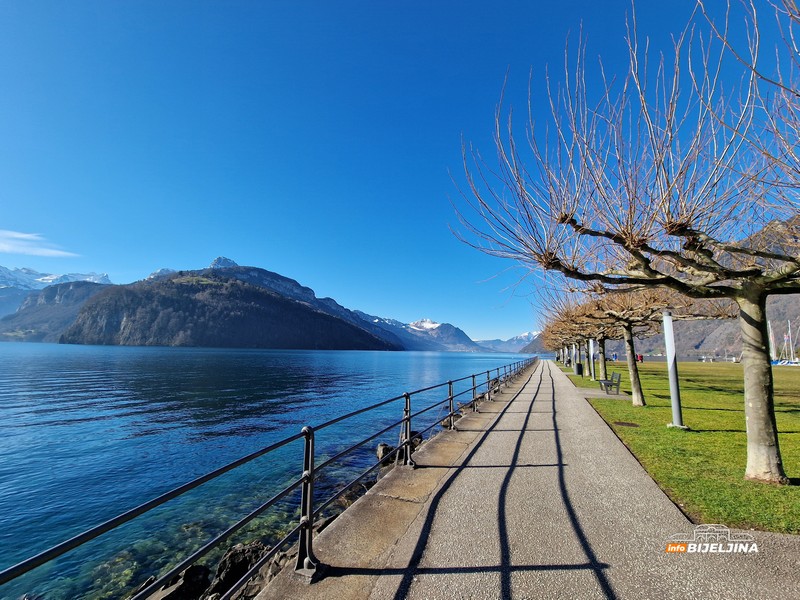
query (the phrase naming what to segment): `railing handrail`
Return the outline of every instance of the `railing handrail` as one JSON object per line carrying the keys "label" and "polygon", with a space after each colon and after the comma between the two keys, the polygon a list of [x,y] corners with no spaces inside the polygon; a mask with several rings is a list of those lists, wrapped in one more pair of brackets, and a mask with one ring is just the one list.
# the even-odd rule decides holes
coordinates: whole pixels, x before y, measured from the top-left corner
{"label": "railing handrail", "polygon": [[[444,419],[450,419],[465,406],[474,405],[480,397],[476,391],[485,386],[487,398],[491,395],[492,373],[496,372],[495,382],[514,375],[538,360],[534,357],[423,388],[388,399],[334,418],[316,427],[304,427],[302,431],[271,444],[190,481],[29,558],[0,572],[0,586],[152,510],[230,471],[291,443],[310,436],[312,452],[314,432],[353,417],[402,400],[409,402],[411,397],[447,386],[449,392],[447,397],[413,413],[409,411],[403,418],[343,450],[321,464],[318,469],[313,469],[313,455],[311,459],[311,473],[304,469],[302,477],[293,481],[248,515],[215,537],[134,596],[132,600],[143,598],[157,590],[159,586],[212,550],[222,542],[288,494],[302,485],[312,485],[321,470],[358,448],[399,425],[408,426],[404,441],[387,455],[397,457],[404,451],[407,460],[410,453],[410,420],[471,391],[473,396],[471,401],[450,411]],[[296,533],[312,527],[314,518],[355,484],[387,461],[385,456],[328,499],[315,512],[312,493],[310,514],[305,516],[313,522],[298,525],[271,549],[267,556],[272,555]],[[473,386],[453,395],[452,384],[473,379]],[[249,572],[223,598],[228,597],[249,579]],[[427,432],[440,424],[438,420],[421,433]],[[259,560],[254,570],[263,565],[269,557]],[[476,382],[476,377],[486,375],[486,381]],[[310,547],[310,532],[306,534]],[[503,368],[503,378],[499,375]]]}

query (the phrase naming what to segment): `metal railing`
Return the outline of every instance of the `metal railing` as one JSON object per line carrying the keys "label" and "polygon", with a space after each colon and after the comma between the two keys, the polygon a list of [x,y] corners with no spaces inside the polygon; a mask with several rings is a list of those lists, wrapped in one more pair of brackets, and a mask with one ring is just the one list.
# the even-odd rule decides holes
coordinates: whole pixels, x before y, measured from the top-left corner
{"label": "metal railing", "polygon": [[[138,590],[129,600],[144,600],[267,510],[299,488],[301,492],[299,522],[261,558],[220,600],[228,600],[240,589],[295,536],[299,536],[295,571],[311,578],[318,574],[320,562],[313,553],[313,526],[318,517],[356,484],[387,462],[414,467],[412,452],[425,434],[439,427],[455,429],[455,416],[464,410],[477,411],[479,403],[492,400],[492,396],[539,359],[534,357],[397,396],[337,417],[314,427],[304,426],[300,432],[261,449],[193,480],[0,572],[1,586],[134,519],[234,469],[301,439],[304,443],[302,474],[254,510],[154,580]],[[315,465],[315,439],[318,432],[341,422],[396,402],[403,400],[403,417],[332,456],[319,465]],[[398,426],[401,430],[399,445],[315,507],[314,484],[324,469]],[[446,398],[412,412],[412,397],[438,390],[447,386]],[[423,415],[445,406],[448,413],[420,431],[412,430],[412,422]],[[454,393],[454,385],[472,382],[462,392]],[[468,400],[462,403],[457,400],[468,395]]]}

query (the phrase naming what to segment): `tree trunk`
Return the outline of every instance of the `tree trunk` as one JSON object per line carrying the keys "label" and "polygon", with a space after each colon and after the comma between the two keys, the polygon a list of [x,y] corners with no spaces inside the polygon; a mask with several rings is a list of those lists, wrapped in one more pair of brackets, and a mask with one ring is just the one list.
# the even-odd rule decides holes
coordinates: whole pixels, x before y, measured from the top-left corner
{"label": "tree trunk", "polygon": [[606,364],[606,355],[605,348],[606,342],[605,338],[597,338],[598,352],[599,380],[607,380],[608,378]]}
{"label": "tree trunk", "polygon": [[632,404],[635,406],[645,406],[646,404],[642,390],[638,370],[638,366],[636,360],[632,330],[632,325],[623,322],[622,326],[629,374],[632,392]]}
{"label": "tree trunk", "polygon": [[592,363],[591,365],[592,358],[590,352],[589,340],[587,337],[584,341],[585,358],[584,367],[584,375],[585,375],[591,378],[592,376]]}
{"label": "tree trunk", "polygon": [[589,375],[588,348],[588,339],[584,339],[580,344],[583,365],[583,371],[584,375]]}
{"label": "tree trunk", "polygon": [[747,439],[747,463],[745,475],[746,479],[782,484],[789,483],[784,471],[779,446],[774,407],[773,388],[773,377],[769,353],[767,324],[765,307],[766,303],[766,295],[761,291],[736,298],[739,309],[739,318],[743,347],[742,361],[744,373],[744,392]]}

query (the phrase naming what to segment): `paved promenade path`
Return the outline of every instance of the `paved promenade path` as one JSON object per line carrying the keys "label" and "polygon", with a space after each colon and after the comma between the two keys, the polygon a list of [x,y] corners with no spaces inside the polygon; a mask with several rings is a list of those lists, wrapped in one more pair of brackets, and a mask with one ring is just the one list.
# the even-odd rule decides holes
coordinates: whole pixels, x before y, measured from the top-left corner
{"label": "paved promenade path", "polygon": [[475,413],[458,421],[459,431],[441,433],[414,455],[420,467],[395,469],[315,539],[315,554],[326,567],[326,577],[310,585],[285,570],[259,595],[258,600],[293,598],[346,599],[451,599],[622,598],[663,600],[677,598],[761,599],[800,598],[800,536],[734,531],[754,536],[758,553],[696,554],[665,552],[668,537],[680,533],[691,537],[695,529],[652,480],[561,371],[552,362],[544,361]]}

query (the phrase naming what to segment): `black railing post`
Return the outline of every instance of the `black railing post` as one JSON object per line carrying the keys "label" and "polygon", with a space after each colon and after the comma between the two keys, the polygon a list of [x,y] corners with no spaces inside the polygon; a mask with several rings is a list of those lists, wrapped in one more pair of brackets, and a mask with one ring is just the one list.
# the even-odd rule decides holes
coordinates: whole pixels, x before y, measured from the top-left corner
{"label": "black railing post", "polygon": [[403,444],[404,448],[403,455],[403,464],[409,466],[414,467],[416,466],[411,457],[412,447],[411,409],[411,397],[409,393],[404,394],[405,401],[403,422]]}
{"label": "black railing post", "polygon": [[302,477],[300,526],[298,550],[295,572],[312,579],[316,575],[319,564],[313,552],[313,538],[314,472],[314,428],[307,426],[301,429],[305,439],[303,473]]}
{"label": "black railing post", "polygon": [[452,430],[454,429],[454,418],[453,411],[454,413],[453,392],[453,382],[449,380],[448,385],[448,396],[449,420],[449,429]]}
{"label": "black railing post", "polygon": [[477,395],[476,376],[474,373],[472,376],[472,393],[473,397],[472,402],[472,412],[477,412]]}

